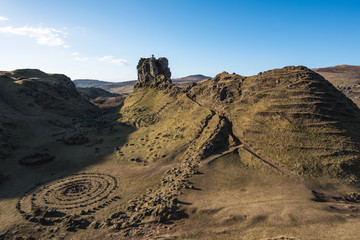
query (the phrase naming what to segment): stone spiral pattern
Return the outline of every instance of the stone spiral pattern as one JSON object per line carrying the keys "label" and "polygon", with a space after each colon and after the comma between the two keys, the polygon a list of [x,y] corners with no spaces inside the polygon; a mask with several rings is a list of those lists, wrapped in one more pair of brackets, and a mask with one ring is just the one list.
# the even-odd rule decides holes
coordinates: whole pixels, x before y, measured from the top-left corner
{"label": "stone spiral pattern", "polygon": [[54,209],[57,211],[66,212],[77,209],[86,210],[97,210],[98,208],[102,208],[119,198],[110,196],[118,186],[117,179],[110,175],[99,173],[81,173],[75,174],[62,178],[55,182],[38,188],[34,187],[24,194],[18,203],[17,207],[21,214],[31,212],[31,210],[37,207],[50,209]]}

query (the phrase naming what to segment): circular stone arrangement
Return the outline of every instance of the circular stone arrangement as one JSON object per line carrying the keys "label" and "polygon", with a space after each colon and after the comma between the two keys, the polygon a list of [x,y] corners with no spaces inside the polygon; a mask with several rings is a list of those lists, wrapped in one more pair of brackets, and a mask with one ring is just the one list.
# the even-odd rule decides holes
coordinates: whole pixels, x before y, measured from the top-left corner
{"label": "circular stone arrangement", "polygon": [[18,203],[17,207],[20,213],[25,214],[32,214],[37,210],[41,209],[43,211],[55,211],[67,214],[75,212],[73,210],[78,210],[82,212],[90,213],[108,205],[113,201],[115,201],[120,197],[114,196],[110,196],[117,187],[117,181],[115,177],[106,174],[98,173],[78,173],[62,178],[57,181],[41,187],[34,187],[24,194]]}

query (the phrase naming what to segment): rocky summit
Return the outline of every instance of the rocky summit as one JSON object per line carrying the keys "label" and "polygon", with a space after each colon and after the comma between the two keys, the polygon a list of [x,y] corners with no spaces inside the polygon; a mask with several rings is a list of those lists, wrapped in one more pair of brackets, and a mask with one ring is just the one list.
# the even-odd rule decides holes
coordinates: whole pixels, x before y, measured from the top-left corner
{"label": "rocky summit", "polygon": [[328,235],[349,239],[360,234],[358,226],[360,217],[360,110],[351,100],[323,77],[305,66],[291,66],[264,72],[249,77],[224,72],[181,89],[173,84],[167,58],[140,58],[137,66],[138,78],[134,91],[128,96],[111,96],[101,91],[101,99],[90,100],[79,94],[66,76],[44,73],[38,70],[24,70],[0,73],[0,151],[0,239],[225,239],[311,239],[315,236],[326,240]]}
{"label": "rocky summit", "polygon": [[163,88],[167,86],[171,85],[171,74],[170,70],[168,66],[168,62],[167,58],[161,57],[157,59],[153,56],[150,58],[141,58],[138,63],[137,68],[138,76],[138,80],[134,87],[135,89],[138,88],[147,86]]}

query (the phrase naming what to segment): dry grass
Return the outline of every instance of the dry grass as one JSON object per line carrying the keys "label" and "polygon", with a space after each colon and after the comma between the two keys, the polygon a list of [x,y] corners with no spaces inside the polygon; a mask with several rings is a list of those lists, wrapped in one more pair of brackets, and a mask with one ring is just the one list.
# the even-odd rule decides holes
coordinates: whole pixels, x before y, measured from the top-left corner
{"label": "dry grass", "polygon": [[[20,196],[37,183],[41,185],[49,183],[55,178],[78,172],[96,172],[110,174],[118,179],[119,187],[114,194],[119,195],[122,199],[94,213],[91,219],[104,220],[113,213],[124,210],[129,204],[129,200],[139,199],[151,189],[161,192],[169,192],[168,185],[160,184],[167,170],[198,163],[205,144],[210,141],[218,130],[222,119],[228,119],[232,129],[224,136],[230,138],[230,132],[250,146],[256,153],[286,169],[301,175],[307,182],[307,186],[266,166],[248,152],[242,149],[203,165],[198,169],[202,174],[194,175],[189,179],[196,188],[191,190],[182,189],[179,197],[181,209],[188,215],[165,228],[166,224],[145,224],[138,228],[131,229],[128,238],[135,239],[161,238],[166,239],[264,239],[283,236],[304,239],[349,239],[360,234],[357,225],[360,209],[358,205],[335,201],[317,202],[308,187],[336,196],[357,190],[341,181],[356,180],[357,168],[347,169],[343,165],[355,163],[359,156],[359,110],[325,80],[304,67],[288,67],[247,78],[232,74],[224,73],[211,80],[201,82],[187,92],[143,88],[139,88],[128,97],[119,111],[100,115],[76,112],[77,109],[94,110],[93,106],[82,103],[76,98],[64,102],[55,92],[48,93],[60,102],[54,110],[45,109],[24,94],[23,84],[26,79],[11,80],[1,79],[1,113],[0,122],[16,122],[12,136],[19,143],[16,150],[7,159],[0,162],[2,172],[9,174],[9,179],[0,185],[0,234],[9,228],[20,234],[32,233],[40,239],[49,238],[56,227],[44,227],[24,220],[15,207]],[[116,232],[105,228],[98,230],[88,229],[70,233],[61,228],[55,235],[67,239],[123,239],[125,232]],[[55,160],[45,165],[27,168],[18,164],[19,158],[34,152],[46,152],[56,155]],[[79,133],[86,135],[90,140],[90,144],[67,146],[62,140]],[[49,88],[49,83],[39,82],[40,90],[44,91]]]}
{"label": "dry grass", "polygon": [[[359,109],[342,94],[335,89],[330,83],[313,72],[305,68],[286,67],[288,68],[269,71],[257,76],[246,78],[232,74],[224,73],[191,89],[190,94],[204,106],[206,106],[226,115],[233,122],[233,130],[236,135],[244,140],[258,153],[300,174],[305,174],[313,176],[321,176],[326,175],[340,177],[347,175],[348,179],[353,179],[352,174],[358,175],[358,169],[352,168],[353,172],[345,172],[341,165],[350,163],[359,156]],[[232,102],[227,104],[225,100],[219,101],[219,89],[228,89],[231,93]]]}
{"label": "dry grass", "polygon": [[[350,210],[351,205],[330,202],[324,203],[313,201],[314,196],[304,185],[289,177],[282,175],[260,162],[243,150],[239,149],[239,153],[231,154],[212,161],[210,165],[203,166],[200,170],[203,174],[195,176],[191,180],[198,190],[188,190],[179,198],[184,203],[183,207],[189,215],[188,219],[175,224],[176,226],[168,233],[163,235],[165,239],[266,239],[278,237],[292,237],[298,239],[351,239],[359,233],[357,222],[360,216]],[[339,184],[336,188],[343,188]]]}

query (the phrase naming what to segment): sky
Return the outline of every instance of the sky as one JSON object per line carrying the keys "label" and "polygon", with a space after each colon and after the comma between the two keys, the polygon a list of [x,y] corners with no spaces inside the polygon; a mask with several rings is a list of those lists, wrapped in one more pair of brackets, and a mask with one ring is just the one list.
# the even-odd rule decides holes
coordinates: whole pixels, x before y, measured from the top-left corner
{"label": "sky", "polygon": [[167,57],[173,78],[196,74],[212,76],[225,71],[246,76],[254,75],[259,72],[291,65],[303,65],[311,68],[332,66],[341,64],[360,65],[360,1],[352,0],[327,1],[287,0],[257,0],[239,1],[221,0],[217,1],[207,0],[69,0],[0,0],[0,71],[9,71],[21,68],[36,68],[49,73],[63,73],[73,79],[96,79],[108,81],[136,80],[136,66],[140,57]]}

